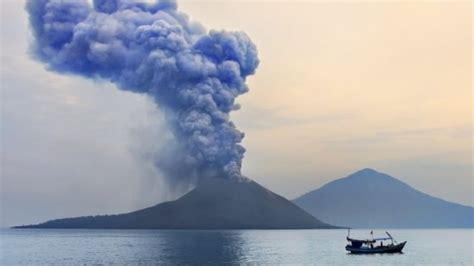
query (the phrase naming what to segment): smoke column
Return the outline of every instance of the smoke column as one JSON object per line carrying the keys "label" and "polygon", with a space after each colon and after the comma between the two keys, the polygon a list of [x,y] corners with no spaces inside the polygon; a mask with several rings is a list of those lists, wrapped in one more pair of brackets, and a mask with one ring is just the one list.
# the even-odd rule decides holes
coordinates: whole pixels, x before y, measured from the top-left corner
{"label": "smoke column", "polygon": [[241,165],[245,150],[240,144],[244,136],[229,119],[229,113],[240,108],[235,102],[236,97],[248,91],[245,81],[247,76],[253,74],[259,62],[256,47],[243,32],[207,31],[200,25],[189,20],[186,15],[178,11],[175,1],[158,1],[153,3],[125,0],[95,0],[92,7],[86,0],[30,0],[26,5],[34,40],[32,50],[35,57],[46,64],[49,70],[79,75],[89,78],[110,81],[120,89],[146,94],[152,97],[163,113],[175,140],[175,145],[168,147],[169,152],[155,160],[157,165],[169,178],[199,178],[203,177],[242,178]]}

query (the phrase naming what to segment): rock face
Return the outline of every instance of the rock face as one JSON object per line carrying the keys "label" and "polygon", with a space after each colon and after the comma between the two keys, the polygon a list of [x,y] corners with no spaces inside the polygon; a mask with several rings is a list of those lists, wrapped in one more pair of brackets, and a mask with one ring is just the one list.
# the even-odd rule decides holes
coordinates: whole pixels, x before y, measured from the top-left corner
{"label": "rock face", "polygon": [[270,191],[253,181],[249,180],[239,182],[222,179],[210,179],[200,184],[193,190],[176,200],[159,204],[152,207],[125,214],[58,219],[35,225],[20,226],[15,228],[81,228],[114,229],[301,229],[334,228],[334,227],[320,221],[304,211],[288,200]]}
{"label": "rock face", "polygon": [[358,228],[474,228],[474,208],[450,202],[425,194],[390,176],[371,169],[364,169],[348,176],[331,182],[294,200],[296,204],[314,216],[329,224]]}

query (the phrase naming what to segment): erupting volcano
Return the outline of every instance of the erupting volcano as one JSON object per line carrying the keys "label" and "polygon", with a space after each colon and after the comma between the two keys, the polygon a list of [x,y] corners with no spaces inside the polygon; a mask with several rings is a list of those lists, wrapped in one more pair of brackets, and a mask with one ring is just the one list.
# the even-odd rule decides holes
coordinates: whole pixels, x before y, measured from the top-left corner
{"label": "erupting volcano", "polygon": [[256,47],[244,32],[209,31],[177,10],[176,2],[167,0],[153,3],[125,0],[94,0],[92,6],[85,0],[70,1],[50,0],[27,1],[27,9],[34,39],[32,51],[36,58],[46,64],[49,70],[113,83],[120,89],[145,94],[152,98],[162,113],[174,138],[169,144],[165,155],[156,158],[156,165],[166,178],[175,183],[197,181],[197,188],[175,201],[162,203],[155,206],[128,214],[61,219],[26,227],[49,228],[187,228],[205,229],[226,228],[331,228],[284,198],[264,188],[241,174],[241,166],[245,150],[240,144],[244,136],[230,120],[229,113],[240,108],[235,101],[238,96],[248,91],[245,78],[254,73],[259,63]]}
{"label": "erupting volcano", "polygon": [[177,200],[169,202],[165,202],[152,207],[130,213],[117,215],[94,216],[73,218],[59,219],[36,225],[22,226],[17,228],[78,228],[101,229],[297,229],[336,228],[318,220],[286,199],[268,190],[251,180],[243,180],[237,181],[233,180],[216,178],[202,182],[193,190]]}

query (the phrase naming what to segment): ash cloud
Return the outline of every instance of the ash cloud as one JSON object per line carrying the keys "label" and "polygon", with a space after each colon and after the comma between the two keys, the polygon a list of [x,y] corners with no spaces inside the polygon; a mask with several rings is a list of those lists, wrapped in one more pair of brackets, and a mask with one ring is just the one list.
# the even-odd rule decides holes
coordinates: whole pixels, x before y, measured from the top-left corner
{"label": "ash cloud", "polygon": [[[246,77],[253,74],[259,63],[256,47],[244,32],[206,31],[200,24],[193,22],[183,13],[177,10],[176,1],[158,1],[153,3],[125,0],[95,0],[92,6],[86,1],[36,0],[27,2],[26,6],[34,39],[32,50],[35,57],[46,64],[48,69],[59,73],[80,75],[84,77],[112,82],[120,89],[150,95],[164,115],[173,137],[165,151],[155,158],[156,165],[171,181],[197,179],[204,177],[242,178],[241,165],[245,150],[240,144],[244,136],[230,120],[229,113],[240,108],[234,101],[238,96],[248,91],[245,81]],[[120,108],[111,104],[110,108]]]}

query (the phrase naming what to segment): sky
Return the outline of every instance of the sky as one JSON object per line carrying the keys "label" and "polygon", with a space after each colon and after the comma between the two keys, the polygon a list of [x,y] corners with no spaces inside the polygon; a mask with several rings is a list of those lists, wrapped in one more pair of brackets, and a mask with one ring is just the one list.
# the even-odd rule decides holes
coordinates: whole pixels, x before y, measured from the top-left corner
{"label": "sky", "polygon": [[[246,32],[258,48],[260,64],[255,75],[247,79],[251,91],[237,99],[242,108],[232,114],[232,119],[246,135],[243,144],[246,149],[242,172],[273,191],[291,199],[362,168],[372,168],[393,176],[426,193],[466,205],[473,205],[472,144],[472,4],[468,2],[395,2],[375,3],[361,2],[179,1],[178,8],[209,29],[237,30]],[[180,196],[168,190],[153,165],[149,155],[164,145],[159,137],[167,130],[161,115],[148,97],[114,89],[114,85],[46,71],[43,65],[31,59],[28,53],[29,32],[26,14],[21,1],[1,0],[1,209],[0,226],[40,222],[52,218],[131,211]]]}

